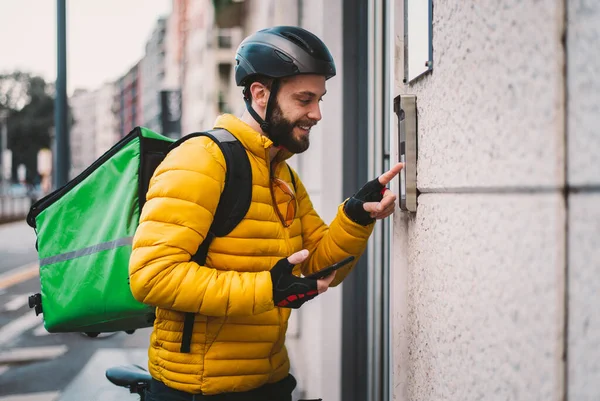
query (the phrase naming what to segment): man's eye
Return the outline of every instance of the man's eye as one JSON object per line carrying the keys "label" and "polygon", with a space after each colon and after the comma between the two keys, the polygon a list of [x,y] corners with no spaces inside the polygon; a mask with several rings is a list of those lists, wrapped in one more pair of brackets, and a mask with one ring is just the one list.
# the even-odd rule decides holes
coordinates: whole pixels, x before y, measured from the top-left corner
{"label": "man's eye", "polygon": [[305,105],[309,104],[310,103],[310,99],[300,99],[300,102]]}

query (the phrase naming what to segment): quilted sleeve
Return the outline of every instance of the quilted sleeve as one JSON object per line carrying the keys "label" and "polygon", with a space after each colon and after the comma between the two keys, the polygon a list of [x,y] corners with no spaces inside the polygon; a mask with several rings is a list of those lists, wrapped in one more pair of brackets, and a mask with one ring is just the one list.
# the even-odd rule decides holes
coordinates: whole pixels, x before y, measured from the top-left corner
{"label": "quilted sleeve", "polygon": [[270,272],[249,272],[221,271],[195,263],[191,258],[206,236],[213,219],[225,181],[225,160],[217,144],[205,136],[188,140],[169,153],[153,174],[147,194],[147,200],[140,215],[140,223],[134,236],[129,268],[131,289],[134,296],[140,302],[166,309],[203,314],[209,316],[245,316],[262,313],[274,308]]}
{"label": "quilted sleeve", "polygon": [[303,247],[309,250],[310,256],[301,267],[302,274],[306,276],[341,260],[351,255],[355,257],[355,261],[338,270],[331,286],[338,286],[351,271],[366,248],[368,240],[374,228],[374,223],[367,226],[359,225],[348,218],[343,210],[343,203],[338,208],[338,213],[329,226],[325,224],[315,210],[304,186],[296,174],[298,204],[302,227]]}

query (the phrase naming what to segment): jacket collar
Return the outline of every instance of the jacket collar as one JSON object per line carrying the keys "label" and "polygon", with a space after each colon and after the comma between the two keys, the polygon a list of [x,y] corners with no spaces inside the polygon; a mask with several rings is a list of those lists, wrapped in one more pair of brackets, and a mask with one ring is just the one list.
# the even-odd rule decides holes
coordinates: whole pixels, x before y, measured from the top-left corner
{"label": "jacket collar", "polygon": [[[264,160],[268,160],[268,150],[273,146],[273,142],[268,138],[255,130],[246,123],[237,117],[231,114],[223,114],[218,116],[214,125],[215,128],[222,128],[227,130],[237,138],[247,150],[256,156]],[[290,158],[293,154],[286,150],[280,150],[272,162],[279,162]]]}

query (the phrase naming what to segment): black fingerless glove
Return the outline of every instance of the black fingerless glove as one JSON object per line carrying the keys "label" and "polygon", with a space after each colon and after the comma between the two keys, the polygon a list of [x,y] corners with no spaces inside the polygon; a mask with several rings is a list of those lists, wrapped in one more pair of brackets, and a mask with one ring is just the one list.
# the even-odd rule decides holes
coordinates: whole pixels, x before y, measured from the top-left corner
{"label": "black fingerless glove", "polygon": [[288,262],[287,257],[278,261],[272,269],[270,270],[273,290],[273,299],[276,306],[296,309],[306,302],[312,299],[318,295],[317,280],[302,278],[293,275],[292,272],[294,265]]}
{"label": "black fingerless glove", "polygon": [[350,219],[359,224],[365,226],[372,223],[376,220],[370,217],[370,213],[364,210],[363,204],[367,202],[379,202],[384,198],[381,192],[384,187],[385,186],[380,183],[378,178],[377,178],[368,182],[355,194],[350,198],[348,200],[344,206],[344,211]]}

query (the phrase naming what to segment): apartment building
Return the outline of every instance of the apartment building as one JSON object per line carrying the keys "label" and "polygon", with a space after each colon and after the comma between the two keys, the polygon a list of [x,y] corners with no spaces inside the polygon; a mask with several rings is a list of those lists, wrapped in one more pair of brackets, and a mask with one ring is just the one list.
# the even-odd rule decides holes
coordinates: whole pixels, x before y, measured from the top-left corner
{"label": "apartment building", "polygon": [[184,64],[181,88],[182,92],[183,112],[182,131],[186,133],[202,130],[211,129],[216,118],[219,114],[236,110],[234,74],[235,51],[242,38],[241,28],[235,23],[218,25],[213,2],[209,0],[198,0],[187,4],[187,25],[185,44]]}
{"label": "apartment building", "polygon": [[142,125],[156,132],[162,132],[162,128],[161,118],[162,112],[161,97],[160,93],[165,85],[166,63],[166,38],[167,20],[165,16],[157,19],[155,26],[146,44],[144,56],[140,62],[140,69],[143,79],[141,82],[141,96],[142,112],[141,125]]}
{"label": "apartment building", "polygon": [[95,146],[94,148],[95,158],[98,158],[112,147],[119,140],[118,121],[114,108],[114,103],[117,89],[114,83],[110,82],[101,86],[97,91],[95,106],[96,119],[95,120]]}
{"label": "apartment building", "polygon": [[138,62],[128,70],[122,77],[117,80],[117,90],[116,101],[119,123],[119,132],[121,138],[127,135],[133,128],[142,124],[143,111],[142,94],[142,83],[140,67],[140,62]]}
{"label": "apartment building", "polygon": [[71,166],[69,173],[69,178],[71,179],[78,175],[94,161],[96,154],[95,150],[96,142],[96,126],[97,122],[96,105],[98,95],[98,91],[80,90],[75,90],[69,101],[74,122],[70,130],[69,142],[70,140]]}
{"label": "apartment building", "polygon": [[70,179],[78,175],[115,144],[119,140],[118,121],[114,103],[117,89],[114,83],[107,83],[95,90],[76,90],[70,98],[69,102],[73,115],[74,123],[70,131],[70,138],[71,160]]}

